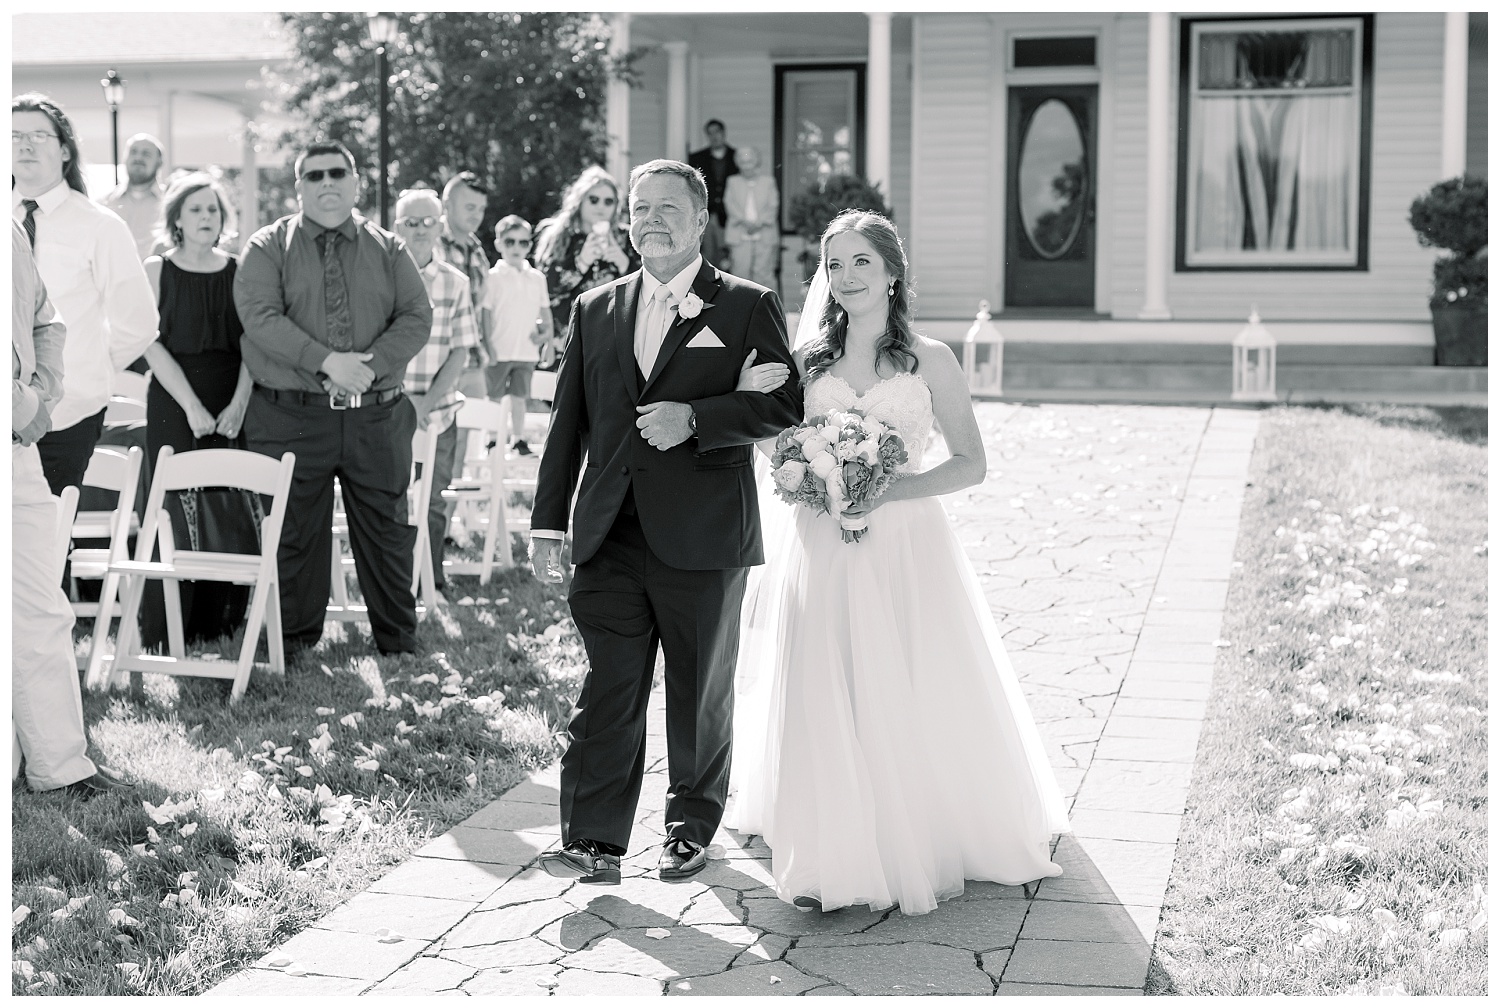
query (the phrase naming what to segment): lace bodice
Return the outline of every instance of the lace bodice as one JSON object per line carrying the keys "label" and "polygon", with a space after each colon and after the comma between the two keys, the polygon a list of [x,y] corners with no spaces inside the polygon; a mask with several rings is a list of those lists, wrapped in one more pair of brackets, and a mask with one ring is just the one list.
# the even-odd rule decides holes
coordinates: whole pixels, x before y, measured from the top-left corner
{"label": "lace bodice", "polygon": [[824,414],[833,409],[856,409],[895,428],[905,443],[909,460],[901,471],[916,472],[925,453],[934,420],[930,388],[920,376],[911,372],[903,372],[878,382],[863,395],[856,394],[848,383],[838,376],[827,374],[819,376],[804,390],[805,419]]}

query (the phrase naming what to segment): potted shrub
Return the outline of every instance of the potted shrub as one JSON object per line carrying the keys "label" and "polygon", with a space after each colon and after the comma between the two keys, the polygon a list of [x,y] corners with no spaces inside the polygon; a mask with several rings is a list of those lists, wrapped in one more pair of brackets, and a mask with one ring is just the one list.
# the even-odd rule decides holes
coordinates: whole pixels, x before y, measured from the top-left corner
{"label": "potted shrub", "polygon": [[1436,365],[1487,366],[1487,184],[1485,178],[1467,175],[1439,182],[1410,206],[1409,221],[1422,245],[1448,250],[1435,264],[1433,293],[1430,299],[1436,346]]}
{"label": "potted shrub", "polygon": [[790,225],[805,239],[805,247],[799,258],[805,270],[804,279],[810,279],[817,266],[819,240],[832,219],[845,210],[852,209],[870,210],[891,217],[891,212],[879,188],[858,175],[837,174],[810,185],[794,197],[789,210]]}

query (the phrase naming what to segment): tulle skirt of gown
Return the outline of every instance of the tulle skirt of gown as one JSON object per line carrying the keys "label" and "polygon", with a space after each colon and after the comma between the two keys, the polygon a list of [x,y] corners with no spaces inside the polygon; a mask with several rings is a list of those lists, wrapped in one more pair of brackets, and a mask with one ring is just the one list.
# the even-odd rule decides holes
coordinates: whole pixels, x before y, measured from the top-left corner
{"label": "tulle skirt of gown", "polygon": [[827,910],[858,904],[922,914],[963,891],[965,878],[1016,885],[1062,872],[1050,859],[1050,838],[1068,829],[1063,801],[976,577],[937,498],[890,502],[872,514],[867,535],[857,544],[843,544],[837,521],[800,506],[792,509],[766,494],[767,559],[747,593],[739,661],[732,791],[726,826],[765,837],[772,850],[776,889],[783,900],[812,893]]}

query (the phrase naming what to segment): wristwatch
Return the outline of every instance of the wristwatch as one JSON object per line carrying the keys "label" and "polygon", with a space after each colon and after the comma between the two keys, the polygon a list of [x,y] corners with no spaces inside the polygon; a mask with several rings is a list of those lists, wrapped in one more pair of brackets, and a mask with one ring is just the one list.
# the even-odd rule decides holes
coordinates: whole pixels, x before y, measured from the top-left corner
{"label": "wristwatch", "polygon": [[696,414],[690,407],[689,422],[690,429],[695,435],[697,432]]}

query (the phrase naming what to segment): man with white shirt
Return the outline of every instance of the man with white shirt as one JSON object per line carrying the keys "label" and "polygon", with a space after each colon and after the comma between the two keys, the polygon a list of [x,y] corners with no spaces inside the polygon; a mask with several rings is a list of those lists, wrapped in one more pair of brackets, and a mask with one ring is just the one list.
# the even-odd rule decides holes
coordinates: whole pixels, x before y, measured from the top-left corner
{"label": "man with white shirt", "polygon": [[591,664],[569,725],[569,744],[562,760],[559,804],[563,846],[540,860],[549,873],[599,885],[620,882],[620,857],[629,841],[644,770],[646,712],[659,643],[665,655],[669,789],[659,875],[666,880],[686,879],[702,870],[727,797],[739,612],[749,567],[764,562],[752,462],[754,444],[801,420],[801,386],[790,381],[768,394],[736,391],[740,368],[752,349],[758,361],[793,367],[780,302],[774,292],[723,273],[703,260],[698,248],[709,217],[707,189],[699,172],[681,161],[655,160],[634,169],[628,190],[632,243],[643,257],[643,269],[580,295],[575,303],[533,510],[533,570],[540,579],[561,582],[562,537],[569,526],[569,504],[582,476],[572,517],[574,575],[568,600]]}
{"label": "man with white shirt", "polygon": [[[65,325],[56,315],[29,249],[29,236],[14,220],[12,230],[13,439],[11,572],[12,576],[12,719],[15,743],[25,757],[27,782],[36,791],[63,790],[81,796],[131,790],[133,783],[89,759],[72,638],[73,611],[61,588],[61,558],[56,501],[45,483],[34,443],[49,428],[49,413],[62,395]],[[20,765],[13,747],[13,776]]]}
{"label": "man with white shirt", "polygon": [[162,144],[148,133],[140,133],[128,138],[125,162],[128,180],[98,201],[113,211],[125,221],[135,239],[138,255],[143,261],[151,255],[160,239],[156,232],[162,213],[162,202],[167,187],[158,180],[164,161]]}
{"label": "man with white shirt", "polygon": [[64,487],[80,485],[102,428],[114,376],[136,360],[157,336],[158,314],[154,297],[130,230],[117,215],[87,198],[76,134],[64,112],[42,94],[28,93],[12,99],[12,214],[27,233],[42,278],[59,313],[67,320],[63,396],[52,412],[52,430],[37,443],[50,492],[59,495]]}

